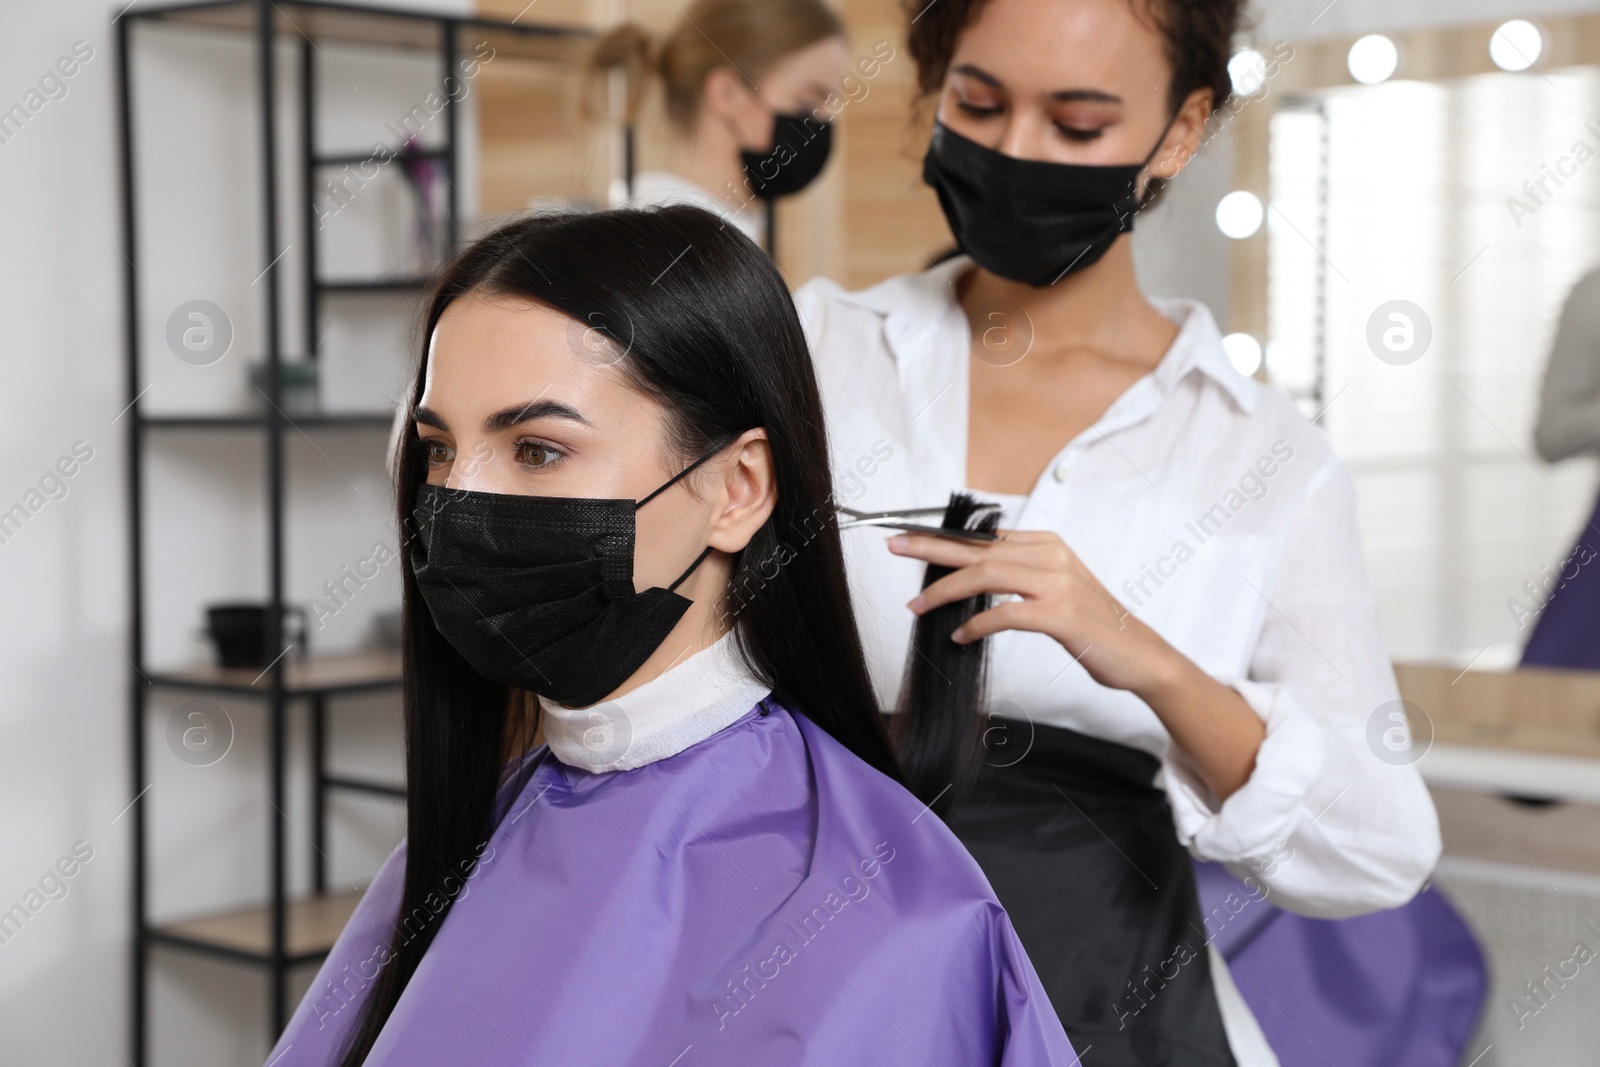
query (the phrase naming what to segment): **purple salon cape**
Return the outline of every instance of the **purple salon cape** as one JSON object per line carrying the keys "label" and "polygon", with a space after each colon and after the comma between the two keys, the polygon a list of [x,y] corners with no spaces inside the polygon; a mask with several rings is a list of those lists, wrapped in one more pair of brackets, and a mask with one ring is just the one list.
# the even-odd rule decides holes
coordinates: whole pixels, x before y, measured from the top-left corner
{"label": "purple salon cape", "polygon": [[[544,757],[495,831],[365,1062],[370,1067],[584,1067],[726,1067],[863,1064],[951,1067],[1073,1065],[1077,1058],[1015,933],[978,866],[943,823],[903,788],[861,761],[823,730],[768,698],[730,726],[677,754],[632,770],[593,774]],[[403,843],[380,870],[267,1060],[275,1067],[323,1067],[331,1063],[388,951],[405,866]]]}
{"label": "purple salon cape", "polygon": [[1430,885],[1403,907],[1340,920],[1313,919],[1278,909],[1216,863],[1196,863],[1197,886],[1206,927],[1282,1067],[1324,1067],[1331,1062],[1344,1067],[1455,1067],[1462,1062],[1485,1000],[1489,980],[1483,956],[1470,930],[1441,893]]}
{"label": "purple salon cape", "polygon": [[1590,670],[1600,670],[1600,560],[1600,499],[1572,550],[1559,566],[1559,580],[1541,611],[1522,655],[1521,665]]}

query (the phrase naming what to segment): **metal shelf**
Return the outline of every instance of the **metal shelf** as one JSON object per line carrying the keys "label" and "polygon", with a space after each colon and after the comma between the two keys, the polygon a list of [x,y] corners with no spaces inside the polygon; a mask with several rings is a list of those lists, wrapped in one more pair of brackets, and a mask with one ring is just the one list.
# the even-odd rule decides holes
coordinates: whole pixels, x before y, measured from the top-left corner
{"label": "metal shelf", "polygon": [[374,293],[423,291],[431,284],[432,279],[425,277],[413,277],[409,278],[365,278],[326,280],[319,280],[313,283],[316,289],[325,293]]}
{"label": "metal shelf", "polygon": [[[265,541],[269,642],[276,648],[287,580],[287,437],[301,429],[389,429],[392,411],[320,411],[298,418],[264,410],[148,414],[142,407],[141,338],[146,335],[136,154],[134,47],[158,25],[234,32],[249,39],[254,59],[250,105],[257,147],[257,215],[239,218],[234,233],[275,251],[292,243],[311,269],[296,274],[303,312],[292,335],[284,323],[287,274],[279,252],[262,253],[262,268],[250,285],[261,301],[261,358],[282,364],[295,350],[316,361],[323,317],[332,298],[369,294],[421,294],[433,279],[421,277],[318,278],[320,234],[315,211],[318,169],[360,163],[371,153],[321,152],[317,146],[319,44],[342,42],[413,51],[437,57],[439,79],[461,75],[463,60],[526,61],[576,67],[593,33],[586,27],[512,22],[328,0],[205,0],[195,3],[125,6],[110,18],[116,38],[117,129],[120,149],[125,346],[126,482],[128,487],[130,795],[137,798],[151,781],[147,755],[149,701],[155,689],[201,691],[259,700],[267,757],[265,796],[278,815],[268,818],[264,904],[158,925],[149,921],[149,827],[144,803],[130,805],[130,907],[132,928],[128,1057],[133,1067],[149,1064],[148,965],[152,946],[167,946],[261,967],[265,971],[268,1040],[275,1040],[290,1016],[289,969],[325,956],[351,913],[360,894],[329,891],[327,796],[338,790],[384,798],[405,796],[403,787],[328,772],[327,718],[333,698],[397,687],[401,682],[401,659],[387,652],[317,657],[303,663],[280,660],[264,670],[185,666],[150,669],[145,660],[145,454],[151,431],[264,431]],[[309,706],[311,898],[290,899],[287,849],[292,842],[286,820],[290,709],[296,702]],[[450,98],[439,116],[443,144],[412,155],[440,160],[450,181],[439,241],[447,255],[456,248],[461,231],[459,107]],[[282,135],[285,90],[296,98],[299,135],[290,145]],[[279,44],[297,45],[300,69],[283,84]],[[294,165],[296,196],[285,196],[283,162]],[[275,376],[270,405],[283,410],[282,376]],[[298,204],[286,218],[284,203]]]}
{"label": "metal shelf", "polygon": [[[393,653],[365,652],[346,655],[314,657],[302,662],[284,661],[281,691],[286,698],[357,693],[399,686],[401,680],[401,658]],[[227,668],[210,665],[196,665],[191,667],[165,670],[157,669],[146,672],[151,684],[164,687],[266,697],[271,695],[268,672],[260,668]]]}
{"label": "metal shelf", "polygon": [[[145,936],[151,942],[248,963],[264,964],[272,961],[271,907],[257,906],[149,927]],[[287,936],[284,948],[285,962],[294,966],[325,958],[363,894],[355,892],[314,896],[287,904]]]}
{"label": "metal shelf", "polygon": [[404,787],[387,783],[336,776],[323,775],[322,781],[324,788],[402,799],[407,795]]}
{"label": "metal shelf", "polygon": [[[360,152],[330,155],[316,155],[310,163],[316,168],[360,165],[373,159],[374,153],[372,149]],[[424,148],[411,152],[396,151],[392,158],[394,162],[422,159],[448,159],[448,149],[443,147],[437,148]]]}
{"label": "metal shelf", "polygon": [[[438,51],[445,33],[457,35],[462,53],[473,53],[481,43],[493,48],[495,56],[547,62],[580,62],[583,43],[593,35],[585,26],[496,20],[416,9],[392,8],[329,0],[273,0],[271,33],[282,38],[375,45],[413,51]],[[186,26],[238,32],[259,33],[256,0],[204,0],[200,2],[133,8],[123,16]]]}

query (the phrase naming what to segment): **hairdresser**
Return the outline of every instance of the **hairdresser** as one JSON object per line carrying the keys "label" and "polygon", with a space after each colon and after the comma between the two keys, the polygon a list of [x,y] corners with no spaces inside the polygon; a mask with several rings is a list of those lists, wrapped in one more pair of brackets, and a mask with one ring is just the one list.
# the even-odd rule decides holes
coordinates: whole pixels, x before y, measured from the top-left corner
{"label": "hairdresser", "polygon": [[587,68],[593,91],[602,91],[608,72],[621,71],[626,89],[626,122],[632,127],[651,82],[660,83],[671,128],[670,169],[634,174],[631,191],[619,181],[611,199],[638,207],[683,202],[715,212],[770,250],[770,206],[776,199],[799,192],[819,175],[828,160],[832,139],[831,115],[823,106],[847,71],[843,23],[822,0],[699,0],[689,5],[675,31],[659,41],[631,22],[613,28],[596,43]]}
{"label": "hairdresser", "polygon": [[[1416,768],[1379,759],[1367,744],[1369,718],[1399,696],[1362,566],[1350,472],[1288,398],[1232,369],[1211,314],[1197,301],[1147,297],[1137,286],[1129,233],[1140,211],[1183,169],[1225,97],[1240,0],[916,0],[908,6],[910,53],[936,119],[923,168],[964,255],[855,293],[819,280],[797,294],[823,384],[836,467],[861,465],[866,492],[846,503],[863,512],[942,505],[956,489],[1002,505],[1001,540],[985,544],[859,528],[846,532],[851,577],[878,698],[899,724],[928,709],[897,707],[908,670],[958,679],[971,657],[908,655],[908,642],[922,613],[984,593],[995,600],[953,637],[989,645],[988,681],[971,788],[947,753],[901,747],[907,779],[968,844],[1012,918],[1076,1048],[1098,1065],[1274,1063],[1273,1054],[1212,943],[1219,924],[1198,910],[1191,858],[1219,861],[1275,906],[1328,918],[1406,905],[1424,884],[1441,850],[1436,813]],[[955,570],[922,590],[928,563]]]}

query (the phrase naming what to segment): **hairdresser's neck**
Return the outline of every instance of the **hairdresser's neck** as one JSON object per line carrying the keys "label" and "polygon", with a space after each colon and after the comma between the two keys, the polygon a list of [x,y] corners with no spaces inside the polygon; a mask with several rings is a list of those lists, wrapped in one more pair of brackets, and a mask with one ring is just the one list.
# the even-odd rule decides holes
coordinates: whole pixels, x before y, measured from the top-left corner
{"label": "hairdresser's neck", "polygon": [[1134,266],[1131,235],[1124,234],[1093,266],[1068,274],[1053,285],[1040,288],[1002,278],[980,267],[958,281],[959,298],[972,323],[987,323],[996,308],[1015,307],[1025,312],[1040,355],[1093,351],[1117,353],[1164,352],[1176,334],[1176,326],[1156,309],[1138,287]]}
{"label": "hairdresser's neck", "polygon": [[706,110],[702,110],[691,132],[675,135],[671,157],[673,171],[703,190],[723,200],[736,210],[750,202],[751,195],[746,186],[747,182],[740,155],[740,148],[729,129]]}

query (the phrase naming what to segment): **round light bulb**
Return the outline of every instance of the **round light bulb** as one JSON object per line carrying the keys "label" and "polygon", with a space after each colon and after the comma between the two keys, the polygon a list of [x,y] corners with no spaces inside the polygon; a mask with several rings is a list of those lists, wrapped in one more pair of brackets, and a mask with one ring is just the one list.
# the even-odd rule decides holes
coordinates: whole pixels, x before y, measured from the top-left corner
{"label": "round light bulb", "polygon": [[1265,57],[1254,48],[1244,48],[1234,54],[1227,65],[1233,92],[1240,96],[1253,96],[1262,90],[1267,80],[1267,66]]}
{"label": "round light bulb", "polygon": [[1223,235],[1236,240],[1250,237],[1260,229],[1265,215],[1264,207],[1260,199],[1249,191],[1238,190],[1228,194],[1219,201],[1216,210],[1216,222]]}
{"label": "round light bulb", "polygon": [[1399,57],[1398,48],[1392,40],[1380,34],[1371,34],[1358,39],[1350,48],[1347,61],[1349,72],[1358,82],[1369,85],[1381,83],[1393,76],[1398,67]]}
{"label": "round light bulb", "polygon": [[1521,71],[1534,65],[1542,51],[1542,35],[1536,26],[1525,20],[1518,19],[1505,22],[1494,33],[1490,42],[1490,53],[1492,61],[1501,69],[1512,72]]}
{"label": "round light bulb", "polygon": [[1248,333],[1234,332],[1222,338],[1223,348],[1235,370],[1247,377],[1253,376],[1262,364],[1263,351],[1260,343]]}

